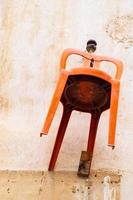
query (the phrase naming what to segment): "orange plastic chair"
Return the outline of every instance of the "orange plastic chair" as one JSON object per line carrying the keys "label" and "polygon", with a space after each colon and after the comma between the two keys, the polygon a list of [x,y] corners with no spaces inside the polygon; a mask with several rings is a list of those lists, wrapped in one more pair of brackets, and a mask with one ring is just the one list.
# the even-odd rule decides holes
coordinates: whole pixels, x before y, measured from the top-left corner
{"label": "orange plastic chair", "polygon": [[[94,147],[96,135],[99,119],[102,112],[110,108],[109,130],[108,139],[108,145],[114,148],[115,146],[115,135],[117,115],[119,94],[120,86],[120,80],[123,70],[123,65],[121,61],[117,59],[112,58],[103,56],[98,56],[91,53],[73,49],[65,49],[61,57],[60,66],[60,76],[53,97],[43,128],[40,135],[47,135],[50,127],[58,105],[60,101],[63,105],[63,112],[54,147],[49,166],[49,171],[54,170],[54,168],[58,155],[65,133],[72,111],[75,110],[83,112],[91,113],[91,120],[88,140],[87,151],[90,156],[89,160],[91,166],[91,163]],[[83,57],[83,65],[79,67],[76,67],[70,70],[66,70],[66,62],[68,57],[73,54]],[[110,62],[114,64],[116,68],[116,73],[114,77],[112,77],[108,74],[100,69],[100,65],[102,61]]]}

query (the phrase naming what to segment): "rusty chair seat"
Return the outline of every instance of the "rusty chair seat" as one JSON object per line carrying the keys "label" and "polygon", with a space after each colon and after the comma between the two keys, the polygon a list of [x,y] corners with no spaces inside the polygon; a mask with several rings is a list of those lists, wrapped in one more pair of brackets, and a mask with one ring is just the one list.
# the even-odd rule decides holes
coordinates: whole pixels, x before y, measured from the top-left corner
{"label": "rusty chair seat", "polygon": [[93,76],[85,75],[72,75],[70,76],[69,76],[65,87],[62,95],[61,100],[62,104],[68,108],[68,109],[75,110],[83,112],[91,113],[95,113],[100,112],[109,108],[110,106],[110,98],[111,88],[111,84],[105,80]]}

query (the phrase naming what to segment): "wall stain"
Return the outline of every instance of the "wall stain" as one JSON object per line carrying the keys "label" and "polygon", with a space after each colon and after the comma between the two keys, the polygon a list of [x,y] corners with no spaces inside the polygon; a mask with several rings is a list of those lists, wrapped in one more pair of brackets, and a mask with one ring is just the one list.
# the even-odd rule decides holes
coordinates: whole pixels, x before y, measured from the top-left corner
{"label": "wall stain", "polygon": [[1,31],[3,32],[1,40],[0,55],[0,84],[2,84],[10,80],[12,76],[12,66],[11,49],[10,45],[11,41],[12,31],[14,25],[13,20],[13,9],[12,2],[9,0],[7,0],[5,3],[2,19],[2,22],[0,26]]}
{"label": "wall stain", "polygon": [[25,97],[21,97],[19,98],[20,104],[23,104],[21,105],[25,104],[29,106],[33,106],[34,102],[34,100],[32,98],[24,96]]}
{"label": "wall stain", "polygon": [[41,11],[40,6],[38,0],[29,0],[24,3],[24,5],[21,16],[21,21],[26,22],[30,22],[30,23],[29,27],[31,24],[29,35],[29,39],[31,42],[35,40],[33,39],[36,39],[38,33],[41,27],[40,23],[41,17]]}
{"label": "wall stain", "polygon": [[[65,12],[67,4],[67,2],[62,0],[59,6],[57,10],[57,8],[55,4],[55,6],[55,10],[49,15],[48,13],[45,20],[47,19],[49,21],[48,25],[46,22],[45,27],[46,31],[49,36],[50,36],[52,32],[52,37],[49,37],[49,39],[47,43],[47,38],[44,39],[44,49],[41,50],[45,53],[44,54],[43,61],[40,73],[40,79],[39,88],[44,88],[49,87],[50,84],[57,82],[59,75],[59,68],[60,56],[62,52],[63,46],[63,42],[65,34],[65,24],[66,16]],[[47,9],[47,13],[51,12],[48,7]],[[59,8],[60,10],[60,12],[58,12],[58,10]],[[56,3],[56,2],[53,3],[57,4]]]}
{"label": "wall stain", "polygon": [[108,21],[108,24],[106,26],[106,32],[109,36],[110,37],[114,40],[119,43],[122,43],[123,44],[125,48],[129,48],[129,47],[133,46],[133,15],[123,15],[121,16],[116,16]]}
{"label": "wall stain", "polygon": [[11,106],[9,100],[6,96],[7,95],[0,95],[0,110],[5,111],[3,112],[8,111]]}

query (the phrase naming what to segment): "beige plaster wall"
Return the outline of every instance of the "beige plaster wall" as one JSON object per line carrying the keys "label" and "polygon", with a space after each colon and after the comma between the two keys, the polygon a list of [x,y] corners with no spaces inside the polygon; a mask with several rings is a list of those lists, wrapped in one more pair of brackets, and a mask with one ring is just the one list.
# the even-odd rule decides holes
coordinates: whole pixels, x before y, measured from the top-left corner
{"label": "beige plaster wall", "polygon": [[[108,121],[108,112],[103,114],[99,126],[92,168],[95,169],[103,168],[128,171],[132,171],[133,167],[133,161],[132,157],[133,151],[133,125],[132,121],[133,117],[133,103],[132,105],[133,94],[132,90],[133,86],[132,50],[133,42],[133,2],[130,0],[98,0],[94,1],[90,0],[48,0],[50,1],[42,0],[0,0],[0,169],[3,170],[7,169],[12,170],[46,170],[47,168],[59,123],[62,109],[61,104],[59,107],[53,122],[48,136],[40,138],[39,135],[55,87],[59,72],[59,61],[61,53],[64,48],[76,48],[84,50],[87,40],[91,38],[95,39],[98,44],[97,54],[107,55],[121,59],[124,63],[124,73],[121,84],[121,90],[117,128],[116,149],[112,151],[107,145]],[[89,116],[85,114],[74,112],[68,127],[67,132],[56,167],[57,170],[77,170],[81,150],[85,151],[89,125]]]}

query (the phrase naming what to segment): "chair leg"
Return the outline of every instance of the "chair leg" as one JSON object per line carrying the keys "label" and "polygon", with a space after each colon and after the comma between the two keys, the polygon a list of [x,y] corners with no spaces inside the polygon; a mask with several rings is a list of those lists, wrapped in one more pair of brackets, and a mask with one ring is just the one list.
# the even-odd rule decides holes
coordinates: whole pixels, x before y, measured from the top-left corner
{"label": "chair leg", "polygon": [[58,131],[55,143],[52,154],[51,159],[50,161],[48,170],[50,171],[54,170],[54,167],[59,153],[61,146],[65,133],[69,120],[69,119],[71,115],[72,110],[68,111],[67,108],[63,108],[63,112],[62,117]]}
{"label": "chair leg", "polygon": [[47,135],[51,124],[55,113],[60,100],[62,94],[67,80],[69,73],[65,71],[62,71],[60,75],[60,76],[55,92],[53,96],[49,110],[45,121],[44,125],[40,134],[40,136],[44,135],[42,134]]}
{"label": "chair leg", "polygon": [[118,106],[119,94],[120,82],[118,81],[113,81],[112,85],[111,94],[111,99],[110,112],[109,127],[108,145],[109,147],[110,145],[113,149],[115,146],[115,134],[116,126],[117,116]]}
{"label": "chair leg", "polygon": [[102,113],[98,113],[96,114],[92,114],[91,119],[89,134],[87,149],[87,150],[89,157],[88,162],[89,166],[89,170],[88,171],[90,172],[91,165],[93,154],[95,142],[97,130],[99,121],[101,114]]}

